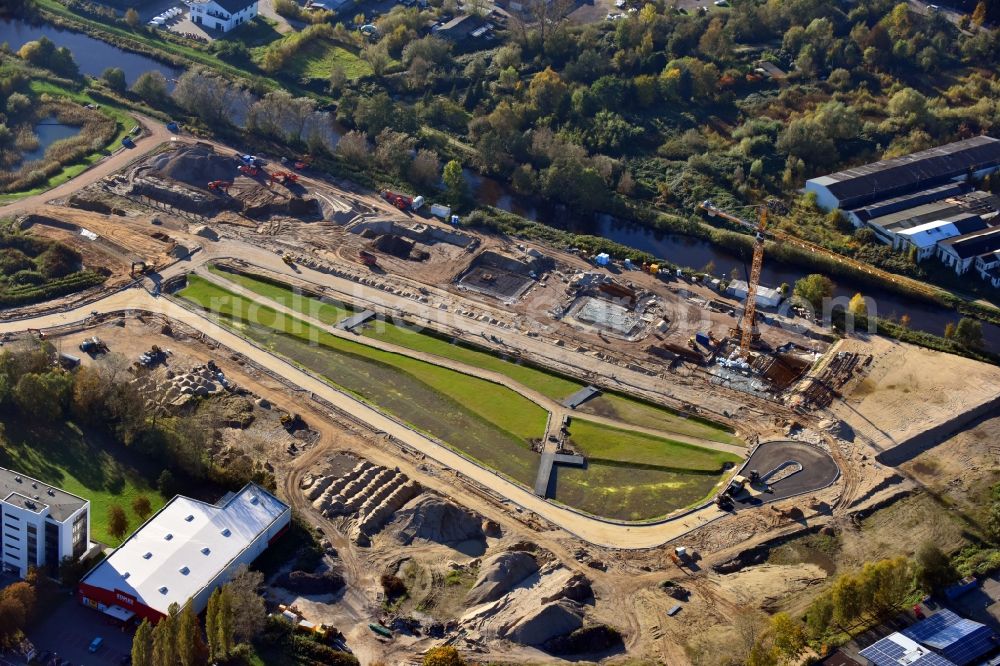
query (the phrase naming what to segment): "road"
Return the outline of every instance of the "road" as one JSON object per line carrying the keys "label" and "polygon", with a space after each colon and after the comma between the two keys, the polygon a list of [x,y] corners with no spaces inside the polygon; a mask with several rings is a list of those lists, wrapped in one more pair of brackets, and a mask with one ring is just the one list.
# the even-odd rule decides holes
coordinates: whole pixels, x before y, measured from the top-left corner
{"label": "road", "polygon": [[18,200],[0,207],[0,218],[30,212],[51,200],[67,197],[87,186],[94,183],[124,167],[132,161],[141,157],[164,142],[171,140],[172,135],[162,123],[143,116],[138,116],[139,121],[145,130],[144,136],[137,140],[135,149],[120,148],[76,177],[48,191]]}
{"label": "road", "polygon": [[[385,351],[420,360],[483,379],[504,386],[537,404],[551,414],[551,430],[557,432],[564,416],[571,415],[575,412],[566,408],[557,401],[512,379],[506,375],[429,353],[417,351],[373,338],[357,335],[329,325],[313,317],[297,312],[281,303],[260,295],[212,272],[202,263],[194,272],[201,277],[223,288],[256,302],[266,301],[268,306],[283,314],[306,322],[337,337]],[[614,419],[585,413],[581,418],[613,427],[634,431],[710,449],[734,454],[743,457],[747,452],[746,447],[722,443],[712,440],[628,424]]]}
{"label": "road", "polygon": [[255,363],[304,390],[319,397],[374,429],[383,432],[424,455],[507,498],[524,509],[532,512],[584,540],[597,545],[623,549],[642,549],[658,546],[726,514],[712,505],[695,511],[677,519],[646,524],[629,525],[607,522],[583,515],[535,496],[531,491],[505,479],[345,393],[215,323],[205,316],[187,309],[164,297],[156,298],[141,289],[127,289],[75,310],[47,314],[28,320],[0,323],[0,333],[23,331],[27,328],[44,329],[85,321],[93,311],[102,314],[131,310],[160,314],[185,324],[238,353],[253,359]]}

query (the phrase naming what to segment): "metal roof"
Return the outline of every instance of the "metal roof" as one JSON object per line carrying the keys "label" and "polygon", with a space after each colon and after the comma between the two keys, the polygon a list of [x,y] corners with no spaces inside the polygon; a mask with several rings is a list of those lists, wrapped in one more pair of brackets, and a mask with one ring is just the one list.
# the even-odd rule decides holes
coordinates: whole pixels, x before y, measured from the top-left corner
{"label": "metal roof", "polygon": [[895,158],[859,166],[809,180],[812,184],[825,187],[838,199],[841,208],[850,208],[943,182],[951,178],[962,176],[970,170],[975,171],[1000,165],[1000,140],[984,135]]}
{"label": "metal roof", "polygon": [[0,468],[0,498],[7,502],[37,513],[48,506],[49,517],[61,523],[88,503],[88,500],[62,490],[50,484],[5,468]]}
{"label": "metal roof", "polygon": [[90,572],[81,582],[91,586],[111,591],[121,591],[134,596],[139,603],[165,614],[171,603],[176,602],[182,606],[214,580],[264,532],[289,511],[289,507],[256,484],[249,484],[237,493],[228,495],[217,506],[182,496],[176,496],[134,533],[103,562]]}
{"label": "metal roof", "polygon": [[894,233],[920,226],[930,222],[945,219],[964,213],[975,213],[983,215],[996,212],[1000,206],[994,195],[979,190],[912,207],[870,219],[868,223]]}
{"label": "metal roof", "polygon": [[941,241],[937,244],[943,249],[949,250],[960,259],[965,259],[992,252],[1000,248],[1000,227],[994,227]]}
{"label": "metal roof", "polygon": [[979,215],[968,213],[930,222],[899,232],[901,236],[905,237],[909,242],[919,248],[925,248],[933,246],[939,241],[985,229],[987,225]]}
{"label": "metal roof", "polygon": [[985,625],[959,616],[950,610],[944,609],[902,631],[904,635],[936,650],[959,666],[964,666],[997,647],[996,638],[991,629]]}

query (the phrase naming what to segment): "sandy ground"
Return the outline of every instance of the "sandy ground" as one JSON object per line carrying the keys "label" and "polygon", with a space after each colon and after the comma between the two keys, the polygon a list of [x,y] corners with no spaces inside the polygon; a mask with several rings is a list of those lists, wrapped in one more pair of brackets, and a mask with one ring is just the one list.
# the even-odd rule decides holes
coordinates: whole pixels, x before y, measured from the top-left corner
{"label": "sandy ground", "polygon": [[869,340],[852,339],[843,341],[831,352],[848,351],[874,355],[874,360],[866,376],[844,388],[842,400],[836,400],[829,409],[832,413],[850,425],[859,437],[881,451],[900,444],[932,427],[1000,396],[1000,368],[968,359],[874,336]]}

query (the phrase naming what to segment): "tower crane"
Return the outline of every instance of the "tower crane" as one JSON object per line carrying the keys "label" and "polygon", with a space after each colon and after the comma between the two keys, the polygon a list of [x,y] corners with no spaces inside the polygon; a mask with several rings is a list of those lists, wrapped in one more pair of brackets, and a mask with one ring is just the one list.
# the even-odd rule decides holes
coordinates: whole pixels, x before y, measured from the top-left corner
{"label": "tower crane", "polygon": [[719,208],[710,200],[705,200],[699,207],[712,217],[717,216],[755,231],[752,261],[744,310],[737,327],[740,334],[740,357],[744,360],[748,360],[751,343],[755,337],[759,336],[756,325],[756,300],[762,267],[767,219],[768,208],[766,204],[746,207],[756,211],[756,222],[752,222]]}

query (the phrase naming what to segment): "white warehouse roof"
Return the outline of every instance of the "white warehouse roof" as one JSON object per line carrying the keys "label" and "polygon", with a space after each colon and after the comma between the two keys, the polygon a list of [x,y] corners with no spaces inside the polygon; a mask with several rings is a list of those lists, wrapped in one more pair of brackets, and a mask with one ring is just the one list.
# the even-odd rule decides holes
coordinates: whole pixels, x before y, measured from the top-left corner
{"label": "white warehouse roof", "polygon": [[[780,290],[767,287],[762,285],[758,285],[756,300],[757,304],[766,307],[772,307],[776,306],[781,302],[782,298]],[[729,293],[739,299],[745,299],[748,293],[748,283],[743,280],[734,280],[729,283],[728,289]]]}
{"label": "white warehouse roof", "polygon": [[135,596],[139,603],[165,614],[174,601],[182,606],[215,579],[261,535],[284,516],[287,522],[289,507],[256,484],[249,484],[236,494],[215,505],[177,495],[142,526],[106,559],[88,574],[81,583],[111,591],[119,590]]}

